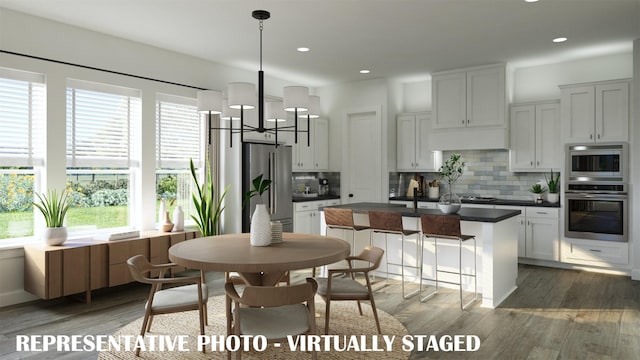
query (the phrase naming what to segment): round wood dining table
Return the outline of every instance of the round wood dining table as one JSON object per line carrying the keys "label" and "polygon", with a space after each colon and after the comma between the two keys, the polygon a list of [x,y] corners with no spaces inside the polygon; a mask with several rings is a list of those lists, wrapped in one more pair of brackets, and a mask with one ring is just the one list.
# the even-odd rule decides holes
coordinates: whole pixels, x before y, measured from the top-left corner
{"label": "round wood dining table", "polygon": [[333,263],[344,259],[350,254],[350,244],[338,238],[311,234],[295,233],[283,233],[283,242],[267,246],[251,246],[249,239],[249,232],[240,234],[229,234],[199,238],[181,242],[169,248],[169,260],[175,263],[193,269],[200,269],[206,271],[237,272],[247,284],[259,286],[273,286],[282,278],[287,271],[312,268]]}

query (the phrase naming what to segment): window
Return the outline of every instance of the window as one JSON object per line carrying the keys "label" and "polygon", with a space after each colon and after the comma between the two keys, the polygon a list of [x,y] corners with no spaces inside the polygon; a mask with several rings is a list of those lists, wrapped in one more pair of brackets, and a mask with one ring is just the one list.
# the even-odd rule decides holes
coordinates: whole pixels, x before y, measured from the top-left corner
{"label": "window", "polygon": [[132,196],[134,168],[138,165],[138,155],[135,151],[138,138],[134,132],[141,119],[141,102],[139,90],[68,79],[67,94],[67,186],[72,203],[72,209],[68,212],[67,225],[73,231],[133,226],[132,220],[133,206]]}
{"label": "window", "polygon": [[43,152],[46,91],[43,75],[0,68],[0,228],[0,239],[14,238],[32,236],[34,227],[33,198],[34,184],[38,178],[36,167],[43,164]]}
{"label": "window", "polygon": [[185,221],[189,221],[191,213],[191,203],[192,183],[190,169],[190,160],[192,159],[197,170],[202,166],[203,161],[204,145],[203,126],[198,114],[196,100],[194,99],[161,94],[158,94],[156,104],[156,191],[158,200],[156,204],[156,214],[159,209],[160,199],[164,199],[167,205],[167,209],[171,211],[176,206],[181,206],[185,214]]}

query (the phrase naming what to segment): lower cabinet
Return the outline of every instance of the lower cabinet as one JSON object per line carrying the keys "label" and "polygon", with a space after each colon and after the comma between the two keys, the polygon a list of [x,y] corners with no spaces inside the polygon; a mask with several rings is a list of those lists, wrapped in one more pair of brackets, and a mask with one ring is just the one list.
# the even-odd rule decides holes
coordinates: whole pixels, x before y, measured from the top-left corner
{"label": "lower cabinet", "polygon": [[325,206],[339,205],[342,202],[338,199],[333,200],[313,201],[294,203],[294,225],[293,223],[294,232],[299,233],[321,234],[321,216],[318,208]]}
{"label": "lower cabinet", "polygon": [[555,212],[556,218],[550,217],[526,216],[527,227],[526,234],[526,251],[523,257],[545,260],[559,261],[559,222],[557,216],[557,209],[553,209],[551,213]]}
{"label": "lower cabinet", "polygon": [[[24,250],[25,254],[24,263],[24,289],[29,292],[43,299],[51,299],[76,294],[84,294],[88,303],[91,299],[91,290],[125,284],[133,281],[126,261],[131,257],[138,254],[146,256],[153,264],[168,263],[168,250],[170,246],[182,241],[196,237],[197,233],[193,231],[189,231],[177,233],[162,233],[155,231],[143,233],[141,238],[129,239],[108,242],[95,240],[87,240],[83,241],[71,240],[60,246],[50,246],[43,244],[25,245]],[[184,269],[180,267],[175,268],[179,271]]]}
{"label": "lower cabinet", "polygon": [[629,264],[629,243],[625,242],[599,241],[595,240],[565,238],[563,241],[562,252],[562,261],[569,263],[598,266],[601,267],[618,267]]}
{"label": "lower cabinet", "polygon": [[521,214],[516,218],[520,225],[518,235],[518,257],[545,260],[560,261],[559,215],[559,208],[533,207],[511,207],[498,205],[496,208],[521,210]]}

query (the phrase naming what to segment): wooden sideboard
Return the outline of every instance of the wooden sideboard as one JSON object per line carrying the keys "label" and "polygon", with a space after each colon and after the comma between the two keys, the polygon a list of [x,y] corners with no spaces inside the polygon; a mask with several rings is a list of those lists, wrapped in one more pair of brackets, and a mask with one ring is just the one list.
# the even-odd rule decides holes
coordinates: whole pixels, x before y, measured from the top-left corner
{"label": "wooden sideboard", "polygon": [[[70,240],[59,246],[50,246],[43,244],[31,244],[24,247],[25,256],[24,265],[24,289],[29,292],[43,299],[51,299],[71,295],[84,293],[88,303],[91,299],[91,291],[97,289],[125,284],[133,281],[126,260],[137,254],[145,255],[154,264],[168,263],[168,248],[177,243],[197,237],[200,233],[193,231],[173,232],[169,233],[157,231],[144,231],[136,238],[113,241],[95,240]],[[183,267],[177,266],[171,271],[183,271]]]}

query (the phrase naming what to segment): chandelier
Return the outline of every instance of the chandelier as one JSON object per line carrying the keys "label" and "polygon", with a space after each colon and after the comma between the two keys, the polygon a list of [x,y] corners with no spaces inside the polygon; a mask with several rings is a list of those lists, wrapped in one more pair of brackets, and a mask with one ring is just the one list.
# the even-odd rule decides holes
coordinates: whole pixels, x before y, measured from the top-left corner
{"label": "chandelier", "polygon": [[[207,115],[209,132],[209,143],[211,143],[211,130],[229,131],[229,145],[233,147],[233,134],[240,134],[240,143],[244,142],[244,134],[250,132],[274,134],[274,145],[278,146],[278,132],[294,132],[294,141],[297,145],[299,133],[307,133],[307,146],[310,146],[310,119],[319,117],[319,96],[310,96],[307,86],[286,86],[283,90],[283,101],[264,102],[264,73],[262,67],[262,42],[263,22],[271,17],[267,10],[254,10],[251,16],[259,21],[260,49],[257,94],[255,84],[243,82],[229,83],[226,92],[227,98],[223,99],[223,92],[216,90],[204,90],[198,92],[198,112]],[[255,109],[257,105],[258,120],[257,127],[245,124],[245,110]],[[212,115],[220,114],[220,120],[229,120],[229,126],[212,126]],[[295,124],[287,126],[279,126],[278,123],[287,121],[287,112],[293,112]],[[298,121],[299,117],[307,120],[307,130],[300,130]],[[273,127],[266,127],[265,122],[273,122]],[[240,124],[236,128],[233,123],[239,120]]]}

